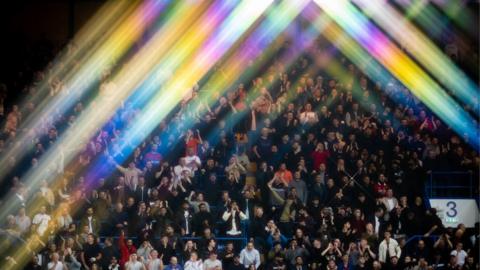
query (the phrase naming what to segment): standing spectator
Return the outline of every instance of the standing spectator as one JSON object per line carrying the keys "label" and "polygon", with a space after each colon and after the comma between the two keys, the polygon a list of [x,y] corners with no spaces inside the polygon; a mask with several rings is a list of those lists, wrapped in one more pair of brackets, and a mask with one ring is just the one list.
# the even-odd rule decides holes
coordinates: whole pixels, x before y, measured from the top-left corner
{"label": "standing spectator", "polygon": [[94,235],[90,233],[87,238],[87,242],[83,245],[83,250],[81,254],[81,261],[84,268],[88,269],[92,267],[93,263],[99,263],[102,257],[101,250],[100,246],[96,243],[95,237]]}
{"label": "standing spectator", "polygon": [[379,248],[378,254],[379,256],[378,260],[382,263],[387,263],[391,257],[395,256],[400,259],[402,251],[397,241],[396,240],[391,238],[391,233],[387,230],[384,234],[384,240],[380,243]]}
{"label": "standing spectator", "polygon": [[125,184],[128,188],[130,191],[134,191],[136,188],[138,184],[138,180],[139,176],[143,173],[140,169],[137,168],[135,163],[133,162],[129,162],[128,168],[123,167],[115,162],[112,157],[110,160],[114,163],[117,169],[121,172],[122,172],[125,180]]}
{"label": "standing spectator", "polygon": [[92,207],[89,207],[86,212],[86,214],[82,220],[81,223],[81,227],[82,227],[88,226],[88,232],[90,233],[98,236],[98,234],[100,230],[100,223],[97,218],[98,217],[94,216],[94,211]]}
{"label": "standing spectator", "polygon": [[41,236],[44,234],[48,227],[48,225],[51,219],[50,215],[49,215],[45,212],[47,212],[46,206],[41,206],[40,208],[40,212],[36,214],[33,218],[32,223],[33,224],[37,226],[37,233]]}
{"label": "standing spectator", "polygon": [[294,176],[293,181],[290,181],[289,186],[289,188],[295,188],[298,197],[303,205],[306,205],[307,202],[308,190],[306,183],[301,178],[301,173],[298,171],[297,170],[294,174]]}
{"label": "standing spectator", "polygon": [[133,244],[133,242],[131,239],[125,240],[125,234],[123,230],[122,230],[120,234],[120,235],[119,241],[118,239],[121,256],[119,261],[121,265],[125,265],[126,262],[130,260],[130,255],[135,254],[135,260],[136,258],[136,248]]}
{"label": "standing spectator", "polygon": [[236,201],[232,201],[228,210],[227,210],[223,213],[222,218],[226,223],[226,234],[232,236],[238,236],[242,233],[241,228],[241,224],[239,223],[243,220],[247,219],[247,216],[240,210],[238,205]]}
{"label": "standing spectator", "polygon": [[456,248],[450,253],[451,256],[455,256],[456,258],[456,264],[461,268],[465,264],[465,260],[468,255],[466,251],[464,250],[463,249],[463,244],[460,242],[456,244]]}

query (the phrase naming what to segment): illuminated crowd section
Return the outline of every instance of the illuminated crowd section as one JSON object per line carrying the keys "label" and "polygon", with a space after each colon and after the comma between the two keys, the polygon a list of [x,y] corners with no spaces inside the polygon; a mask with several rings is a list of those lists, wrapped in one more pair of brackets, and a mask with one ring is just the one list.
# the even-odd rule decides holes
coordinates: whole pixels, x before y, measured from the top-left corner
{"label": "illuminated crowd section", "polygon": [[[31,139],[51,125],[55,117],[77,109],[82,99],[81,112],[58,136],[21,178],[26,194],[30,196],[47,184],[55,193],[68,181],[75,181],[81,176],[87,189],[113,174],[119,165],[128,166],[127,162],[138,148],[160,130],[166,121],[171,121],[179,132],[176,139],[160,133],[158,139],[164,145],[184,144],[183,134],[190,130],[195,134],[194,126],[215,106],[224,101],[234,108],[223,117],[212,121],[223,121],[232,126],[240,125],[247,116],[255,120],[245,133],[265,125],[255,114],[255,109],[235,107],[224,96],[241,85],[245,100],[254,100],[275,83],[269,76],[282,76],[310,52],[319,38],[323,38],[348,61],[358,68],[370,81],[380,83],[386,96],[391,94],[390,88],[399,88],[414,95],[416,104],[422,104],[476,152],[479,148],[478,117],[479,109],[478,86],[429,36],[438,37],[447,28],[442,17],[449,17],[462,31],[456,37],[465,39],[475,31],[470,26],[474,16],[467,10],[464,14],[459,1],[419,1],[415,4],[400,4],[409,1],[335,0],[292,0],[278,1],[270,0],[178,1],[156,0],[137,1],[122,0],[107,2],[79,32],[53,61],[47,76],[37,85],[35,94],[23,99],[19,107],[35,104],[33,111],[10,131],[16,134],[6,140],[5,149],[0,156],[0,183],[11,182],[11,165],[26,158],[31,148]],[[0,242],[0,250],[8,250],[9,257],[5,260],[12,269],[22,269],[31,259],[31,254],[43,248],[47,239],[32,236],[17,243],[13,252],[8,241]],[[349,77],[351,71],[328,51],[323,51],[304,72],[308,77],[321,71],[340,80]],[[276,121],[288,104],[297,102],[300,90],[305,84],[305,76],[290,82],[282,98],[268,110],[269,121]],[[0,205],[0,220],[5,220],[15,209],[18,196],[7,192]],[[106,142],[102,139],[112,123],[127,108],[135,108],[135,114],[121,117],[129,118],[126,125],[114,128],[113,138]],[[86,149],[94,149],[97,142],[102,153],[97,158],[78,166]],[[52,220],[62,215],[65,206],[75,211],[77,206],[60,203],[51,210]],[[201,134],[214,146],[221,143],[219,133]],[[296,42],[289,53],[280,52],[286,39]],[[33,213],[40,211],[41,205],[34,202],[28,208]],[[361,99],[364,92],[350,89],[355,98]],[[62,82],[57,90],[52,90],[51,80]],[[392,95],[391,99],[400,104],[407,102]],[[270,64],[282,73],[265,69]],[[170,154],[163,147],[161,153],[164,158]],[[251,141],[262,136],[257,132]]]}

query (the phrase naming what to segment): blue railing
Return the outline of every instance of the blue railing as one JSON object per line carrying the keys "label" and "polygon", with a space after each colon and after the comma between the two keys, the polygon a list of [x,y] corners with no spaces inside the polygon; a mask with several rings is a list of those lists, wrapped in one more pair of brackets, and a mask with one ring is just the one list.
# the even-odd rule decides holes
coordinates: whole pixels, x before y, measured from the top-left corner
{"label": "blue railing", "polygon": [[[226,235],[218,236],[218,230],[215,231],[215,236],[214,238],[217,242],[217,249],[222,250],[225,244],[228,242],[240,243],[240,247],[242,248],[246,246],[248,241],[248,221],[241,221],[241,234],[235,237]],[[199,237],[194,237],[186,236],[179,238],[184,242],[191,240],[199,240],[203,238]],[[100,240],[105,240],[105,238],[110,237],[113,239],[117,240],[120,236],[106,235],[99,235]],[[137,240],[138,238],[136,236],[128,237],[127,235],[127,239]],[[161,237],[156,237],[151,240],[159,241]],[[224,222],[217,222],[217,226],[224,224]],[[102,222],[102,226],[109,223]],[[142,243],[136,243],[139,245]],[[103,241],[100,242],[103,243]]]}

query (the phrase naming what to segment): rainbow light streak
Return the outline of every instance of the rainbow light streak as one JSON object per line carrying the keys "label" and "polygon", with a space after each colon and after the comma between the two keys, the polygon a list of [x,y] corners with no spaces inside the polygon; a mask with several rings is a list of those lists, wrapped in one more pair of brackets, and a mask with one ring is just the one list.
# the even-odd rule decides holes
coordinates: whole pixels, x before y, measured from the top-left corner
{"label": "rainbow light streak", "polygon": [[[226,68],[226,75],[220,74],[214,78],[211,84],[213,89],[227,89],[227,86],[233,83],[236,78],[237,74],[241,74],[240,69],[247,65],[248,59],[257,58],[261,50],[250,50],[251,47],[264,46],[268,46],[269,42],[273,41],[274,37],[281,33],[302,11],[309,2],[300,3],[300,1],[295,4],[301,4],[301,6],[296,8],[291,7],[287,4],[278,7],[279,11],[270,13],[266,20],[262,24],[247,40],[244,48],[245,52],[240,51],[230,62]],[[285,61],[287,66],[291,65],[301,52],[313,42],[315,37],[314,29],[311,25],[306,31],[307,40],[303,44],[304,47],[297,51],[297,54],[291,55]],[[240,113],[229,112],[226,118],[230,126],[234,125],[250,111],[246,110]],[[257,70],[268,57],[259,59],[251,69]],[[246,98],[247,100],[256,94],[251,89]],[[209,137],[210,141],[216,135],[213,130]],[[267,88],[271,85],[267,84],[266,86]],[[294,10],[298,12],[291,12]]]}
{"label": "rainbow light streak", "polygon": [[[72,127],[70,127],[42,157],[39,161],[39,166],[35,169],[29,171],[25,176],[25,182],[33,191],[37,188],[40,180],[45,179],[51,182],[55,180],[54,170],[49,169],[57,165],[59,154],[64,157],[64,163],[67,164],[72,160],[95,133],[111,116],[119,105],[144,78],[150,69],[155,65],[158,58],[162,54],[169,44],[169,41],[175,39],[175,35],[183,32],[177,31],[183,29],[189,25],[196,18],[195,13],[203,11],[202,6],[194,6],[185,4],[180,6],[173,12],[169,20],[156,35],[126,64],[122,68],[115,77],[114,84],[118,86],[113,92],[98,96],[94,102],[83,112],[81,116]],[[12,204],[6,203],[4,207],[8,207]],[[9,211],[0,211],[1,215]],[[190,20],[186,20],[182,18],[190,18]],[[7,202],[12,199],[8,198]]]}
{"label": "rainbow light streak", "polygon": [[[210,89],[201,90],[199,100],[205,100],[209,106],[218,101],[213,97],[222,94],[236,81],[241,77],[245,77],[245,73],[241,71],[248,65],[248,61],[252,59],[257,59],[255,66],[250,67],[249,74],[252,70],[257,70],[268,57],[257,58],[263,49],[270,45],[279,34],[286,29],[291,22],[296,18],[310,1],[283,1],[278,6],[274,6],[268,12],[266,18],[261,23],[242,45],[240,49],[231,57],[227,61],[204,85]],[[230,112],[226,118],[230,125],[234,124],[240,120],[246,111],[239,113]],[[216,135],[214,131],[210,134],[206,134],[210,142]],[[294,57],[287,62],[292,63]],[[255,94],[250,92],[249,96]],[[193,123],[188,123],[188,127]],[[211,142],[213,146],[216,142]]]}
{"label": "rainbow light streak", "polygon": [[[63,112],[75,102],[77,97],[81,96],[94,82],[101,71],[110,64],[112,60],[118,57],[127,51],[130,47],[141,35],[144,29],[160,11],[159,2],[151,0],[147,2],[124,20],[115,32],[96,50],[91,53],[93,53],[85,62],[80,64],[80,70],[75,70],[67,75],[67,83],[70,94],[56,96],[51,100],[46,101],[40,107],[41,111],[34,113],[32,117],[25,128],[29,130],[35,130],[39,129],[42,123],[41,118],[47,116],[52,115],[56,112]],[[0,167],[5,166],[11,156],[19,158],[26,154],[30,145],[26,143],[16,143],[0,160]],[[16,140],[19,142],[24,142],[28,141],[28,134],[26,134]],[[4,177],[6,173],[3,169],[0,173],[0,180]]]}
{"label": "rainbow light streak", "polygon": [[[177,43],[168,53],[147,79],[142,84],[144,87],[137,88],[140,93],[135,93],[131,100],[127,101],[139,105],[140,100],[150,98],[150,102],[146,105],[148,106],[159,109],[152,101],[151,95],[156,91],[158,92],[157,97],[166,90],[164,89],[157,91],[161,86],[169,78],[168,73],[173,72],[183,63],[187,63],[194,60],[192,54],[199,49],[203,42],[215,29],[221,21],[231,10],[235,5],[235,1],[217,1],[214,5],[210,6],[208,10],[203,14],[201,19],[197,22],[185,33]],[[150,117],[153,115],[148,113],[150,109],[146,109],[140,115],[138,120],[133,126],[129,126],[124,142],[120,147],[124,151],[130,147],[127,146],[139,144],[141,140],[147,136],[150,132],[144,132],[148,128],[154,128],[156,119]],[[99,173],[105,173],[99,168],[104,166],[104,161],[100,159],[92,169],[87,177],[88,181],[95,180]],[[180,94],[179,90],[171,93]]]}
{"label": "rainbow light streak", "polygon": [[[79,48],[72,53],[68,53],[68,48],[53,60],[54,66],[48,77],[56,77],[61,75],[63,66],[71,66],[76,58],[82,55],[91,53],[100,43],[105,37],[111,35],[108,33],[104,33],[112,29],[112,24],[114,26],[124,19],[135,10],[135,5],[128,5],[129,1],[124,0],[113,3],[115,2],[112,1],[104,5],[84,27],[79,32],[74,38],[70,45],[74,45]],[[32,102],[35,104],[39,103],[34,113],[22,123],[22,126],[30,126],[38,120],[33,116],[41,114],[41,110],[38,108],[42,108],[46,106],[50,100],[44,98],[48,93],[48,80],[46,79],[41,81],[41,83],[33,96],[24,101]]]}
{"label": "rainbow light streak", "polygon": [[[385,85],[391,82],[392,77],[388,71],[387,71],[365,51],[337,25],[332,22],[330,18],[312,14],[312,12],[306,15],[306,16],[319,31],[323,31],[323,36],[324,36],[347,56],[356,66],[361,67],[361,70],[372,79],[380,82]],[[322,18],[322,20],[318,20],[318,18]]]}
{"label": "rainbow light streak", "polygon": [[[149,104],[152,108],[145,110],[150,117],[141,117],[138,125],[143,128],[133,128],[132,131],[136,131],[147,127],[147,134],[151,131],[161,119],[163,119],[168,113],[178,102],[181,99],[188,88],[192,86],[227,50],[248,28],[259,17],[272,1],[265,1],[260,7],[254,3],[256,1],[243,1],[234,11],[222,25],[219,32],[211,40],[218,40],[218,43],[208,42],[197,55],[196,60],[189,62],[190,63],[174,75],[175,77],[166,89],[173,89],[177,95],[172,95],[166,90],[161,91],[154,101]],[[239,18],[249,18],[243,20]]]}
{"label": "rainbow light streak", "polygon": [[394,9],[387,3],[380,4],[379,1],[365,0],[354,0],[354,2],[367,12],[370,18],[377,22],[378,25],[398,42],[404,45],[413,56],[433,75],[449,89],[453,90],[452,93],[460,98],[465,103],[469,105],[478,112],[478,107],[475,103],[477,98],[478,88],[451,60],[442,53],[442,51],[412,24],[404,19],[403,16]]}
{"label": "rainbow light streak", "polygon": [[[266,1],[260,6],[252,0],[250,1],[242,1],[222,24],[211,38],[214,42],[208,42],[197,52],[195,56],[186,60],[184,65],[176,70],[172,78],[166,85],[150,102],[141,113],[138,117],[138,121],[131,126],[125,137],[125,141],[138,142],[153,130],[157,125],[178,103],[187,92],[220,58],[233,44],[260,16],[272,1]],[[203,32],[193,29],[180,44],[180,48],[171,55],[174,59],[188,51],[194,45],[201,45],[201,40],[198,35]],[[124,143],[121,148],[126,148]]]}
{"label": "rainbow light streak", "polygon": [[[166,70],[176,75],[168,82],[170,87],[173,79],[174,80],[182,65],[194,60],[192,54],[199,49],[202,43],[215,28],[227,12],[226,7],[231,8],[233,3],[223,2],[230,5],[220,8],[214,5],[203,17],[203,23],[196,24],[193,29],[186,33],[178,43],[178,47],[176,47],[171,51],[166,59],[162,60],[161,69]],[[133,127],[131,127],[126,137],[126,141],[139,141],[139,138],[144,138],[149,132],[144,133],[146,129],[154,128],[157,120],[153,113],[148,113],[152,110],[156,110],[163,109],[163,107],[156,105],[154,101],[151,99],[143,113]],[[185,92],[188,87],[186,87],[180,91],[173,91],[168,94],[167,98],[182,98]],[[161,91],[158,91],[156,96],[151,98],[156,98],[160,101],[167,93],[165,93],[166,89],[162,89]],[[164,81],[159,81],[152,85],[161,85]],[[169,105],[176,106],[177,102]]]}
{"label": "rainbow light streak", "polygon": [[[223,89],[224,92],[238,77],[242,73],[242,69],[248,66],[248,60],[255,59],[260,55],[262,49],[266,48],[281,32],[285,30],[288,25],[296,18],[310,1],[283,1],[278,6],[274,6],[267,14],[266,18],[251,35],[247,38],[242,47],[235,55],[228,59],[227,63],[215,74],[211,78],[205,85],[210,88],[202,91],[202,99],[211,105],[216,101],[213,97],[216,93],[213,89]],[[260,65],[260,62],[257,62],[257,69]]]}
{"label": "rainbow light streak", "polygon": [[[177,10],[176,14],[170,17],[174,22],[167,23],[163,28],[167,27],[167,32],[161,31],[137,54],[134,57],[116,76],[115,81],[120,87],[114,92],[109,95],[98,96],[96,102],[87,108],[75,125],[71,127],[65,135],[60,138],[57,143],[40,159],[38,169],[29,171],[25,178],[29,187],[34,190],[38,186],[39,180],[44,179],[51,181],[55,178],[54,173],[50,168],[57,162],[59,153],[65,156],[65,161],[70,162],[78,153],[77,145],[86,144],[93,135],[95,130],[107,120],[118,105],[139,82],[148,71],[156,62],[158,56],[158,52],[163,52],[163,50],[159,50],[168,38],[172,38],[181,27],[169,27],[171,23],[178,22],[178,25],[185,26],[195,18],[194,13],[202,10],[201,5],[192,9],[192,5],[183,5]],[[17,261],[24,263],[29,259],[25,249],[18,250],[18,257]],[[64,154],[64,149],[73,148],[68,154]],[[184,16],[188,16],[189,20],[184,20]],[[55,209],[55,213],[59,214],[59,209]],[[1,211],[2,214],[9,211]],[[99,106],[102,106],[100,114],[100,111]],[[8,203],[4,205],[12,205]]]}
{"label": "rainbow light streak", "polygon": [[407,87],[417,97],[444,121],[450,125],[454,130],[462,136],[466,136],[466,140],[473,146],[478,149],[479,145],[475,121],[452,100],[443,90],[440,86],[436,83],[419,67],[391,42],[362,15],[360,11],[344,0],[331,2],[330,1],[314,0],[318,5],[350,35],[356,39],[362,46]]}
{"label": "rainbow light streak", "polygon": [[[393,77],[379,64],[374,60],[352,39],[324,14],[318,15],[318,13],[313,10],[309,10],[305,17],[311,22],[313,27],[314,27],[326,37],[335,47],[339,49],[357,66],[362,67],[362,72],[374,81],[378,81],[385,85],[392,82]],[[342,80],[350,79],[348,72],[341,64],[339,61],[334,58],[329,58],[326,68],[327,73],[333,76],[339,77]],[[352,95],[356,96],[360,101],[361,97],[360,94],[354,87],[352,90]],[[379,104],[379,100],[374,96],[370,96],[376,104]],[[400,103],[405,102],[402,100],[395,100]],[[395,96],[391,96],[391,98],[396,98]],[[364,106],[361,102],[360,106]]]}

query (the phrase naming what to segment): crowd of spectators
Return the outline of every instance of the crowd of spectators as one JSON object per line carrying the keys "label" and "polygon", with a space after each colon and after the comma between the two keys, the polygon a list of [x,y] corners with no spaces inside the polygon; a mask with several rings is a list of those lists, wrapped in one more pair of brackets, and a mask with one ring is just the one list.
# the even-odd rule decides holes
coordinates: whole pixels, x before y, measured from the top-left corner
{"label": "crowd of spectators", "polygon": [[[41,129],[31,131],[30,152],[21,161],[11,157],[7,175],[2,184],[16,200],[0,231],[3,238],[12,237],[23,243],[22,247],[33,255],[24,269],[106,269],[225,270],[388,269],[478,269],[479,231],[460,225],[455,228],[445,228],[435,210],[426,206],[424,190],[426,180],[432,171],[468,171],[478,180],[479,155],[468,143],[437,118],[404,87],[394,80],[384,83],[367,78],[362,71],[339,55],[333,55],[345,72],[331,75],[316,63],[315,58],[331,49],[320,40],[289,67],[278,57],[264,65],[251,80],[241,82],[224,93],[218,92],[216,103],[210,104],[201,101],[202,93],[195,90],[138,146],[125,140],[125,134],[142,109],[127,101],[82,149],[74,161],[59,167],[56,179],[44,179],[39,190],[31,190],[23,182],[23,176],[80,116],[88,101],[80,100],[71,110],[47,119]],[[8,106],[2,102],[0,109],[1,122],[0,153],[6,150],[24,130],[18,128],[37,104],[25,103]],[[69,89],[60,78],[49,78],[49,97]],[[50,76],[48,69],[37,72],[27,93],[35,93],[35,86]],[[7,85],[2,85],[1,100],[8,96]],[[16,256],[2,257],[14,265]],[[103,161],[97,172],[90,171],[99,161]],[[292,49],[285,42],[284,51]],[[108,75],[102,79],[105,85],[108,81]],[[408,242],[411,236],[420,236]]]}

